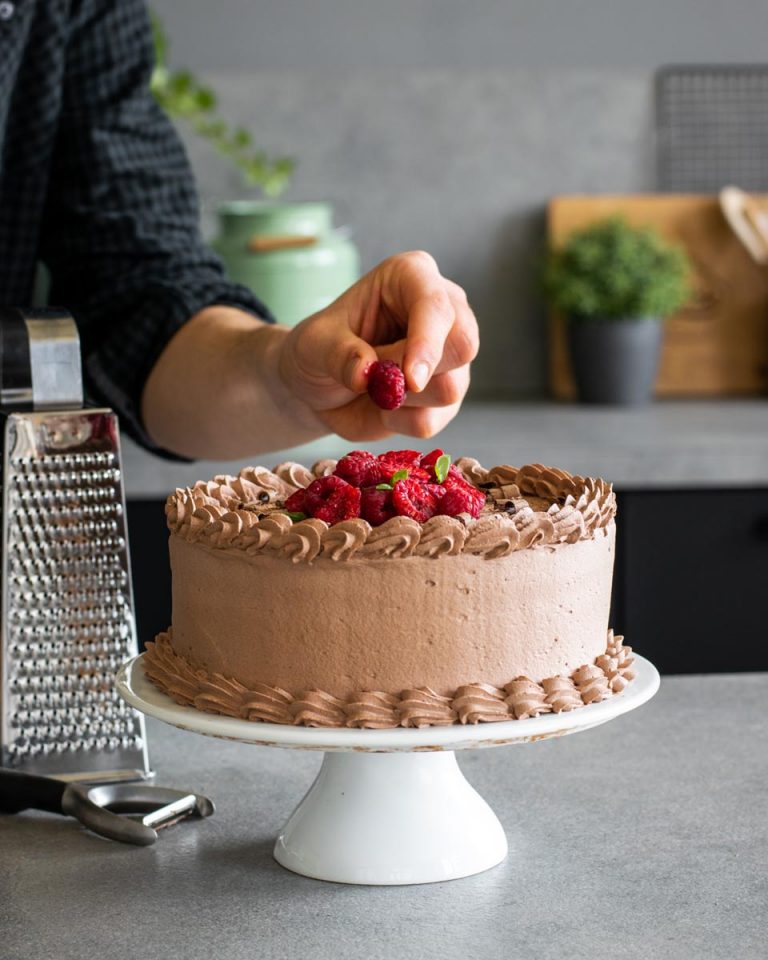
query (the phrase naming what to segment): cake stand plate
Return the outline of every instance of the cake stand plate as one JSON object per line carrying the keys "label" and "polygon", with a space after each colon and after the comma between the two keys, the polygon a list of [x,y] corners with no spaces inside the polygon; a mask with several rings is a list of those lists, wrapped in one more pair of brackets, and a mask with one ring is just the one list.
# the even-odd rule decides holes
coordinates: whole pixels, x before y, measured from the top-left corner
{"label": "cake stand plate", "polygon": [[116,677],[117,693],[139,711],[190,732],[259,745],[325,752],[317,778],[277,838],[273,856],[283,867],[302,875],[336,882],[383,885],[437,882],[472,875],[497,865],[507,854],[507,839],[495,813],[463,777],[456,761],[455,750],[534,742],[590,729],[644,704],[656,693],[660,683],[657,669],[643,657],[635,657],[635,678],[622,693],[571,712],[519,720],[463,726],[381,730],[334,728],[311,728],[247,721],[203,712],[177,704],[146,679],[141,655],[123,664]]}

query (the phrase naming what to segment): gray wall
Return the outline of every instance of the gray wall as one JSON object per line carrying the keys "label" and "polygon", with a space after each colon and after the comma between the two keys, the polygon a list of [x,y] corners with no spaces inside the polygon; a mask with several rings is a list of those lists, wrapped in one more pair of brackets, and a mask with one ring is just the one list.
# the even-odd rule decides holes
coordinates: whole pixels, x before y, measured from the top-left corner
{"label": "gray wall", "polygon": [[[301,164],[287,198],[333,200],[338,222],[352,225],[366,267],[400,249],[424,248],[434,253],[444,272],[465,286],[481,322],[483,347],[475,369],[474,395],[521,395],[544,391],[546,354],[544,313],[536,288],[536,271],[543,241],[543,211],[548,197],[555,193],[640,191],[653,188],[652,81],[654,68],[666,62],[743,62],[764,59],[768,34],[768,4],[754,0],[726,4],[719,0],[527,0],[323,0],[218,0],[154,0],[171,36],[173,65],[196,68],[215,88],[227,117],[254,130],[265,150],[297,156]],[[205,229],[210,233],[217,201],[246,194],[234,172],[204,144],[186,138],[204,198]]]}
{"label": "gray wall", "polygon": [[390,67],[464,69],[523,66],[571,68],[586,67],[654,67],[665,61],[722,62],[765,59],[768,30],[768,5],[760,0],[510,0],[253,0],[150,0],[171,29],[178,56],[205,70],[363,68]]}

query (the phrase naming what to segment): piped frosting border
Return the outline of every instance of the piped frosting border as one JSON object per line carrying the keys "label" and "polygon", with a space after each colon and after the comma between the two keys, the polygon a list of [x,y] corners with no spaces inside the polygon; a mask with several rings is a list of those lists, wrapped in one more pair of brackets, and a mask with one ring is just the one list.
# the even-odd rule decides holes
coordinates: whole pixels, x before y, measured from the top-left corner
{"label": "piped frosting border", "polygon": [[157,687],[177,703],[204,711],[251,721],[320,727],[386,728],[440,726],[519,720],[551,713],[560,713],[605,700],[624,689],[633,678],[631,648],[623,645],[623,638],[608,631],[606,651],[592,663],[581,666],[569,676],[557,676],[537,682],[520,676],[500,688],[479,681],[460,686],[451,697],[441,696],[427,687],[402,690],[398,695],[379,692],[362,691],[342,700],[318,689],[293,694],[280,688],[258,683],[252,690],[235,680],[196,668],[173,650],[171,629],[147,645],[144,661],[145,674]]}
{"label": "piped frosting border", "polygon": [[[477,521],[438,516],[422,524],[406,517],[394,517],[378,527],[372,527],[363,519],[353,519],[329,526],[320,519],[308,519],[295,523],[275,506],[317,477],[331,474],[337,461],[321,460],[310,469],[290,461],[279,465],[272,471],[260,466],[243,468],[238,476],[222,475],[177,490],[167,499],[166,514],[169,531],[182,538],[215,549],[237,549],[249,557],[270,550],[297,564],[323,557],[335,561],[423,556],[435,558],[465,552],[493,559],[532,547],[576,542],[603,534],[615,517],[616,503],[612,485],[600,479],[580,477],[536,463],[517,468],[505,464],[486,470],[473,458],[461,458],[455,463],[466,479],[488,493],[489,501]],[[534,497],[547,502],[547,510],[533,509],[525,498]]]}

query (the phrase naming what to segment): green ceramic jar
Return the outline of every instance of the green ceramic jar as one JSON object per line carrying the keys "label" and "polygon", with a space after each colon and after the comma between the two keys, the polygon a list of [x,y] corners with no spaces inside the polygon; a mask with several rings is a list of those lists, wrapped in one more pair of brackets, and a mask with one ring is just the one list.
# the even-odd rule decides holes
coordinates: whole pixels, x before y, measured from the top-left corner
{"label": "green ceramic jar", "polygon": [[332,207],[326,203],[287,203],[263,201],[234,201],[219,207],[220,231],[212,245],[224,261],[231,278],[246,285],[264,302],[280,323],[291,326],[328,305],[360,277],[360,260],[357,248],[347,236],[333,227]]}

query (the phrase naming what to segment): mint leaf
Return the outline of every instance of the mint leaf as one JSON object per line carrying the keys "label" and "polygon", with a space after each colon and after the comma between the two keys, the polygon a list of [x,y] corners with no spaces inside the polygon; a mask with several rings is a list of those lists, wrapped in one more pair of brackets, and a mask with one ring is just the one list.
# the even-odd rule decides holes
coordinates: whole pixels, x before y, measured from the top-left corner
{"label": "mint leaf", "polygon": [[435,464],[435,471],[436,477],[439,483],[443,483],[447,476],[449,468],[451,464],[451,457],[447,454],[442,454],[437,460]]}
{"label": "mint leaf", "polygon": [[380,483],[376,485],[376,490],[381,490],[388,491],[393,489],[393,485],[389,483]]}
{"label": "mint leaf", "polygon": [[289,510],[288,515],[293,522],[299,522],[307,519],[307,515],[302,512],[290,512]]}
{"label": "mint leaf", "polygon": [[391,479],[392,485],[400,481],[408,478],[409,473],[409,469],[403,469],[394,473]]}

